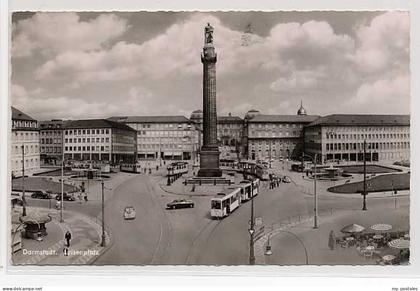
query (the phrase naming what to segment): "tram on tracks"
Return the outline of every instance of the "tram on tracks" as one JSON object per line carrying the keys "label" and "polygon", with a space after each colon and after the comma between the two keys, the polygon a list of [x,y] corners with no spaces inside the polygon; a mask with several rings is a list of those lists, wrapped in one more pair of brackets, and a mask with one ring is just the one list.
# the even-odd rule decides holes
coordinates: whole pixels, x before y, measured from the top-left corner
{"label": "tram on tracks", "polygon": [[180,175],[188,173],[188,163],[186,162],[174,162],[167,166],[168,174],[169,175],[171,176],[176,175]]}
{"label": "tram on tracks", "polygon": [[257,195],[258,195],[260,186],[260,180],[257,178],[253,180],[244,180],[240,182],[238,186],[241,188],[241,202],[244,202],[249,200],[253,197]]}
{"label": "tram on tracks", "polygon": [[141,173],[141,165],[138,163],[124,163],[120,165],[120,171],[124,172],[137,173]]}
{"label": "tram on tracks", "polygon": [[254,162],[250,161],[243,161],[239,163],[238,164],[238,168],[237,166],[238,171],[243,173],[247,175],[252,175],[260,179],[261,180],[268,180],[269,178],[269,172],[267,166],[262,164],[258,164]]}
{"label": "tram on tracks", "polygon": [[230,215],[233,211],[239,207],[241,203],[241,188],[235,187],[230,187],[219,193],[211,199],[211,205],[210,214],[212,218],[223,218]]}

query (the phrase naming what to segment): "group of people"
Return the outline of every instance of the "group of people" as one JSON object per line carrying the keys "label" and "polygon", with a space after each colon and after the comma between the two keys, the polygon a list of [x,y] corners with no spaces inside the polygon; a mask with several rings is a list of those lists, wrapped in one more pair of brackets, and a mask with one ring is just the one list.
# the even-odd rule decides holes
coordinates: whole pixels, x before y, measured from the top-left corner
{"label": "group of people", "polygon": [[272,174],[270,174],[269,177],[269,189],[273,189],[279,187],[279,186],[281,182],[281,178],[276,176]]}

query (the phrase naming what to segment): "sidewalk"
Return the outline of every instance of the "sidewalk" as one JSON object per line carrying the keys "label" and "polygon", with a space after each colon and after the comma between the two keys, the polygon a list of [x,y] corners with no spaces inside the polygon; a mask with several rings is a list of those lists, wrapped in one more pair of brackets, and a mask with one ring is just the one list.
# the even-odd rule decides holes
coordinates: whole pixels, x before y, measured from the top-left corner
{"label": "sidewalk", "polygon": [[[293,219],[282,224],[274,225],[273,230],[266,234],[255,243],[255,248],[256,264],[300,265],[305,263],[305,248],[307,253],[308,261],[309,265],[376,265],[375,259],[367,259],[359,255],[354,247],[343,249],[337,245],[333,251],[328,248],[329,233],[332,229],[336,237],[341,237],[345,235],[339,231],[345,226],[352,223],[356,223],[365,227],[370,232],[369,226],[378,223],[387,223],[392,225],[392,231],[409,229],[409,207],[403,207],[398,209],[372,209],[368,211],[356,210],[335,210],[332,215],[325,213],[319,217],[319,229],[313,229],[313,216],[308,216],[301,219]],[[269,235],[273,253],[270,257],[264,254]],[[381,256],[399,252],[385,247],[381,252]]]}
{"label": "sidewalk", "polygon": [[[60,211],[42,208],[27,208],[28,215],[33,214],[48,214],[52,217],[52,221],[46,224],[48,235],[44,237],[41,242],[31,239],[22,238],[22,249],[13,255],[13,263],[16,265],[70,265],[89,264],[90,261],[101,255],[105,248],[100,246],[101,238],[101,226],[86,216],[74,212],[64,211],[64,223],[60,223]],[[70,242],[69,256],[64,256],[63,250],[65,243],[64,234],[69,230],[73,236]],[[17,221],[22,209],[17,207],[12,214],[12,219]],[[110,244],[110,237],[106,233],[106,245]]]}

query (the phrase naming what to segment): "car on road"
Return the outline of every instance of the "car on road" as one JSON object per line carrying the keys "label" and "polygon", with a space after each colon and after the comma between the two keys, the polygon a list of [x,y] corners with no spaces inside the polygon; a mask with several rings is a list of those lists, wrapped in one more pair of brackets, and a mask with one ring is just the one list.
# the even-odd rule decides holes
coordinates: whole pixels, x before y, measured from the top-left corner
{"label": "car on road", "polygon": [[52,197],[52,195],[51,194],[46,192],[42,190],[37,190],[39,191],[35,191],[31,194],[31,198],[40,199],[51,199]]}
{"label": "car on road", "polygon": [[190,200],[182,199],[177,199],[167,204],[167,209],[171,209],[186,208],[193,208],[194,206],[194,202]]}
{"label": "car on road", "polygon": [[131,220],[135,219],[136,215],[136,212],[133,206],[128,206],[124,208],[124,213],[123,215],[125,220]]}
{"label": "car on road", "polygon": [[[63,196],[64,201],[74,201],[76,200],[74,196],[74,195],[67,193],[69,192],[65,192],[64,191]],[[61,195],[62,197],[61,193],[58,193],[55,197],[55,198],[57,201],[61,201]]]}
{"label": "car on road", "polygon": [[289,177],[285,176],[284,176],[282,180],[282,182],[287,183],[291,183],[291,179]]}

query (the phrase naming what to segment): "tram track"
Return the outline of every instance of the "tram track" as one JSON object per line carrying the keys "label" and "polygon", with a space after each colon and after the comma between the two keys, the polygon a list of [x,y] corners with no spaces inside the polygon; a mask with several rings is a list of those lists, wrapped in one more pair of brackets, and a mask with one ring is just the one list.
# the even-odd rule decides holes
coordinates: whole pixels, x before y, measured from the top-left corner
{"label": "tram track", "polygon": [[[195,236],[192,241],[190,246],[185,260],[185,265],[189,265],[193,264],[192,260],[194,257],[194,255],[196,259],[198,254],[200,253],[196,254],[193,252],[197,252],[197,248],[204,244],[205,245],[217,227],[222,221],[223,220],[209,220],[206,224],[202,226],[198,233]],[[207,232],[209,233],[203,237],[203,235]]]}
{"label": "tram track", "polygon": [[[173,235],[173,228],[171,223],[166,213],[162,207],[161,202],[154,194],[151,194],[151,198],[153,201],[157,209],[159,209],[161,218],[159,223],[160,227],[160,232],[158,241],[154,249],[152,257],[150,264],[156,264],[157,257],[163,258],[167,253],[172,241]],[[152,182],[150,179],[147,183],[147,188],[149,191],[149,193],[155,193],[155,187],[151,184]],[[162,246],[163,238],[165,236],[165,232],[167,237],[164,246]],[[166,227],[166,232],[165,230]]]}

